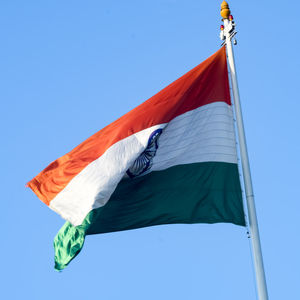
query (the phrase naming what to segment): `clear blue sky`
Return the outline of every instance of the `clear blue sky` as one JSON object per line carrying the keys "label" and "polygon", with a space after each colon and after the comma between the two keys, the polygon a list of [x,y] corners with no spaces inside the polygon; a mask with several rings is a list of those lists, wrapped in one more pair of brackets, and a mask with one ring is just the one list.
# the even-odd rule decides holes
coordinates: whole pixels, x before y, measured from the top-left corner
{"label": "clear blue sky", "polygon": [[[168,225],[110,234],[88,236],[83,251],[61,274],[53,270],[53,238],[65,221],[38,199],[25,184],[52,161],[64,154],[91,135],[151,96],[219,49],[220,1],[177,0],[131,1],[62,0],[34,1],[5,1],[0,3],[0,40],[1,158],[1,248],[0,299],[60,299],[150,300],[157,299],[253,300],[256,296],[250,250],[245,228],[227,224]],[[237,24],[238,44],[235,48],[238,76],[246,129],[270,300],[300,299],[299,283],[300,275],[299,247],[300,205],[299,189],[300,143],[299,52],[299,2],[249,1],[231,0],[230,5]]]}

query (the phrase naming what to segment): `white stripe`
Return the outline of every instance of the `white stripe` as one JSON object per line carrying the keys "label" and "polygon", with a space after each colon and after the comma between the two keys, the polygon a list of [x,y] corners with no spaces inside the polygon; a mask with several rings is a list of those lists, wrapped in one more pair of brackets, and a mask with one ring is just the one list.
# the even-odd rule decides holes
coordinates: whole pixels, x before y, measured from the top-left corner
{"label": "white stripe", "polygon": [[74,225],[80,225],[86,216],[91,210],[105,205],[126,172],[147,146],[148,140],[152,132],[159,128],[164,128],[158,140],[159,147],[153,160],[152,168],[147,172],[162,170],[176,165],[203,162],[215,161],[233,163],[237,163],[237,157],[232,107],[224,102],[216,102],[201,107],[178,116],[168,123],[150,127],[124,139],[111,146],[102,156],[90,164],[71,180],[64,190],[59,193],[50,203],[50,207],[64,218],[69,221]]}
{"label": "white stripe", "polygon": [[237,163],[236,143],[233,119],[232,107],[224,102],[216,102],[201,107],[183,114],[170,121],[163,131],[158,141],[159,146],[156,153],[151,170],[147,172],[162,170],[176,165],[200,162],[216,161],[220,162]]}
{"label": "white stripe", "polygon": [[112,146],[100,157],[91,163],[72,179],[69,183],[50,203],[49,207],[76,226],[81,224],[86,216],[91,210],[105,205],[108,200],[127,170],[144,150],[147,146],[149,137],[153,131],[160,128],[164,128],[166,124],[162,124],[148,128],[130,136],[118,142]]}

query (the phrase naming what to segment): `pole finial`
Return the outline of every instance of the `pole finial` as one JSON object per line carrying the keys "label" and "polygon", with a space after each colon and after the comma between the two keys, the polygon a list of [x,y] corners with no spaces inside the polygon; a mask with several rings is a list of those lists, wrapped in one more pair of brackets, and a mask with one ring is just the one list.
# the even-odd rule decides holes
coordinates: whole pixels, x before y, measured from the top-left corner
{"label": "pole finial", "polygon": [[228,3],[225,1],[223,1],[221,5],[221,11],[220,13],[223,19],[228,19],[230,15],[230,11]]}

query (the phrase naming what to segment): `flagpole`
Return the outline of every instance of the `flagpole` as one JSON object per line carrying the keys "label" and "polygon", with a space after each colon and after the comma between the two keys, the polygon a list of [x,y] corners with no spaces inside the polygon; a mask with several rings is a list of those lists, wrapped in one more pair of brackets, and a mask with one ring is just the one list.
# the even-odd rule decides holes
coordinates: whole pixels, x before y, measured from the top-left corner
{"label": "flagpole", "polygon": [[253,190],[248,154],[243,121],[240,100],[233,49],[232,44],[232,39],[236,33],[234,29],[235,25],[233,21],[233,18],[230,14],[230,10],[228,5],[224,0],[221,5],[221,15],[223,19],[224,25],[221,26],[220,38],[225,41],[231,78],[237,127],[239,140],[241,160],[244,180],[245,191],[247,204],[252,250],[256,277],[257,291],[259,300],[268,300],[268,296],[261,247],[256,213]]}

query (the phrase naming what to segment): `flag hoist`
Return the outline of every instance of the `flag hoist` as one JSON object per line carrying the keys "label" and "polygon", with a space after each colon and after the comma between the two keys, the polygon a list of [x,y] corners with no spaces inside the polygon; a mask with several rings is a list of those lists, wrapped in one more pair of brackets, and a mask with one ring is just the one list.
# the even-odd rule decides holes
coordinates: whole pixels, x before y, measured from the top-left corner
{"label": "flag hoist", "polygon": [[234,37],[236,33],[235,28],[235,24],[227,2],[223,1],[221,5],[221,14],[224,25],[221,25],[220,39],[225,41],[224,42],[226,46],[232,89],[236,120],[239,142],[242,167],[243,173],[245,192],[246,200],[247,204],[250,233],[253,254],[258,296],[260,300],[267,300],[268,296],[265,275],[262,254],[257,219],[255,206],[253,189],[248,155],[245,134],[241,108],[235,64],[232,42],[236,44]]}

